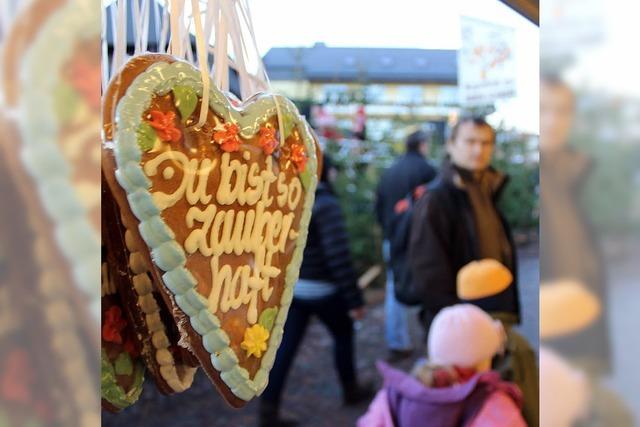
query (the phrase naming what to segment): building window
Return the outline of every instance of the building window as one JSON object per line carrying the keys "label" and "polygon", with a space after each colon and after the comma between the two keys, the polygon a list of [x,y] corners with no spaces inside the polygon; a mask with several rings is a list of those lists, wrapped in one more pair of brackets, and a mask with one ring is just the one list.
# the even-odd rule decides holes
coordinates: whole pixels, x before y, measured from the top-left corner
{"label": "building window", "polygon": [[421,86],[413,85],[406,85],[404,86],[399,86],[397,90],[397,94],[396,99],[398,103],[403,104],[423,104],[423,89]]}
{"label": "building window", "polygon": [[348,98],[349,94],[349,90],[347,85],[339,84],[325,84],[323,87],[324,102],[331,104],[337,104],[343,102]]}
{"label": "building window", "polygon": [[438,103],[442,105],[459,105],[459,95],[457,86],[441,86],[439,89],[439,96]]}
{"label": "building window", "polygon": [[368,103],[377,103],[385,101],[385,87],[382,85],[368,85],[365,89],[365,93],[366,99]]}

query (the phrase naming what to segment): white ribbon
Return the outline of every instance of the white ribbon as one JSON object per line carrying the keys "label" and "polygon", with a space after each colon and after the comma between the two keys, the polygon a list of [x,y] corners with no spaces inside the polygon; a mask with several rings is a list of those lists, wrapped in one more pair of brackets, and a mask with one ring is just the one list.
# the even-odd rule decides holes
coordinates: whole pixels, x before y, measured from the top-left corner
{"label": "white ribbon", "polygon": [[153,0],[142,0],[142,25],[141,23],[143,29],[141,37],[140,46],[140,51],[145,53],[148,49],[148,39],[150,27],[150,2],[156,2]]}
{"label": "white ribbon", "polygon": [[219,89],[225,92],[229,90],[228,62],[227,51],[227,37],[228,35],[227,26],[220,2],[221,1],[229,1],[227,0],[213,0],[213,5],[216,10],[215,14],[216,18],[216,33],[214,49],[214,59],[215,63],[214,74],[214,82]]}
{"label": "white ribbon", "polygon": [[203,84],[203,92],[201,104],[199,120],[196,127],[200,128],[205,124],[208,112],[210,81],[208,71],[208,53],[205,44],[205,35],[203,29],[199,5],[199,0],[191,0],[196,38],[196,43],[198,62]]}
{"label": "white ribbon", "polygon": [[184,0],[170,0],[170,22],[171,36],[170,53],[178,58],[182,59],[184,58],[183,33],[184,35],[183,29],[184,25],[182,21],[182,18],[184,10]]}
{"label": "white ribbon", "polygon": [[[204,87],[202,105],[208,105],[210,76],[217,87],[224,92],[229,91],[229,67],[237,71],[240,89],[240,98],[244,101],[258,92],[271,90],[271,86],[257,46],[253,23],[247,0],[207,0],[206,18],[203,22],[199,0],[191,0],[190,7],[192,13],[189,20],[189,28],[185,24],[185,0],[163,0],[164,6],[159,5],[161,0],[133,0],[131,10],[134,26],[133,40],[136,55],[147,51],[151,18],[155,23],[155,36],[158,43],[156,50],[161,53],[167,51],[179,59],[186,59],[193,64],[197,61]],[[114,37],[114,51],[111,72],[113,76],[126,61],[128,0],[117,0],[112,6],[107,6],[111,15],[112,30]],[[193,52],[189,30],[192,24],[196,41],[196,56]],[[207,111],[201,108],[197,127],[205,124]],[[208,54],[213,54],[214,62],[209,67]],[[233,52],[233,58],[229,58],[229,41]],[[213,30],[215,33],[215,43],[211,43]],[[103,68],[103,75],[108,74],[109,68]],[[276,107],[280,116],[280,107],[276,101]]]}
{"label": "white ribbon", "polygon": [[254,30],[253,23],[247,1],[237,0],[238,7],[247,26],[249,35],[253,44],[255,57],[257,58],[257,62],[258,68],[256,76],[251,76],[254,77],[253,81],[257,83],[256,92],[263,90],[271,90],[270,82],[263,62],[259,52]]}
{"label": "white ribbon", "polygon": [[168,0],[164,0],[163,15],[160,35],[159,40],[158,49],[157,47],[159,53],[165,53],[167,50],[167,42],[169,27],[169,9]]}
{"label": "white ribbon", "polygon": [[117,0],[117,15],[116,19],[112,19],[113,27],[112,25],[115,43],[113,55],[113,65],[112,74],[116,73],[124,63],[126,58],[127,34],[127,0]]}
{"label": "white ribbon", "polygon": [[133,29],[134,51],[134,55],[138,55],[140,52],[140,34],[143,32],[142,23],[140,20],[141,15],[140,12],[140,5],[139,0],[132,0],[132,15]]}

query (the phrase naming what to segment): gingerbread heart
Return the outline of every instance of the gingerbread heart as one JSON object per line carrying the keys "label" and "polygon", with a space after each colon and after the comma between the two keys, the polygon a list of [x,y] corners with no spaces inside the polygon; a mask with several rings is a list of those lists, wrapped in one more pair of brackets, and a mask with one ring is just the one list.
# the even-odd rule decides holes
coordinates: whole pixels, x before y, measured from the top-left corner
{"label": "gingerbread heart", "polygon": [[283,97],[271,95],[257,95],[236,109],[224,94],[211,85],[206,122],[200,129],[195,126],[200,112],[203,86],[199,72],[190,65],[162,55],[136,57],[126,65],[106,93],[104,108],[106,141],[103,145],[103,171],[121,212],[124,226],[146,246],[145,260],[150,263],[183,337],[182,343],[194,353],[207,373],[230,404],[239,407],[263,391],[279,345],[303,254],[317,179],[317,145],[311,130],[292,103]]}

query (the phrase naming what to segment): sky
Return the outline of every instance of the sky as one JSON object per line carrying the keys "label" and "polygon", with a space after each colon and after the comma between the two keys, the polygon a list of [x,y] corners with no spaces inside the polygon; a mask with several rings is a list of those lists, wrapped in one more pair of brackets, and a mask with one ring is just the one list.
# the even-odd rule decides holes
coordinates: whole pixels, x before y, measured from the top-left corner
{"label": "sky", "polygon": [[[598,0],[581,1],[582,13],[590,22],[588,31],[601,35],[589,43],[572,41],[563,48],[570,49],[576,56],[576,62],[566,75],[567,80],[577,87],[600,91],[619,96],[630,97],[637,100],[640,96],[640,86],[637,81],[640,70],[640,64],[631,53],[637,51],[637,41],[640,34],[637,17],[640,12],[640,3],[621,0],[607,0],[606,5]],[[552,0],[551,4],[563,4],[569,9],[578,0]]]}
{"label": "sky", "polygon": [[323,42],[330,47],[379,47],[445,49],[456,49],[460,47],[460,16],[463,15],[514,28],[516,36],[517,94],[515,98],[497,103],[498,112],[492,116],[494,123],[503,119],[506,125],[530,133],[538,133],[539,100],[538,96],[539,76],[539,31],[537,27],[497,0],[457,0],[445,1],[423,0],[395,0],[391,2],[376,0],[325,0],[321,1],[281,0],[249,0],[258,47],[263,56],[271,47],[310,46],[317,42]]}

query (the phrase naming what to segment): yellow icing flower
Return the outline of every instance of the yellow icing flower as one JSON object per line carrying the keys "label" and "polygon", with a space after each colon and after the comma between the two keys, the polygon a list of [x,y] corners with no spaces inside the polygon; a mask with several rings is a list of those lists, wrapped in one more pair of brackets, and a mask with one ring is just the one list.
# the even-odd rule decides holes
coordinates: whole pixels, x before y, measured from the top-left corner
{"label": "yellow icing flower", "polygon": [[257,358],[261,357],[263,352],[267,350],[267,341],[270,335],[268,330],[260,324],[255,324],[245,330],[244,340],[241,344],[241,348],[247,351],[247,356],[249,357],[253,355]]}

